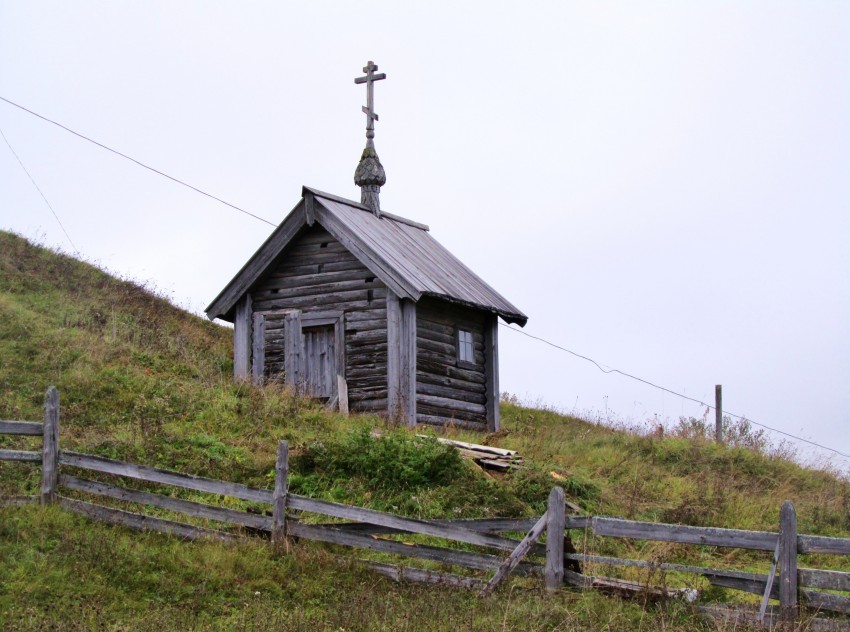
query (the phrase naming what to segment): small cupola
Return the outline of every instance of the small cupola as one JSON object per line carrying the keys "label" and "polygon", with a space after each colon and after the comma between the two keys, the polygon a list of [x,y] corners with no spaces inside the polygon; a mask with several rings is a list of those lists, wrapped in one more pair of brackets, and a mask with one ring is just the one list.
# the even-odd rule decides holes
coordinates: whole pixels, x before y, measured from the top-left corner
{"label": "small cupola", "polygon": [[366,83],[367,87],[367,105],[362,107],[362,111],[366,114],[367,120],[366,135],[367,141],[354,175],[354,183],[361,188],[361,203],[368,207],[377,217],[381,217],[379,194],[381,186],[386,183],[386,174],[374,146],[374,124],[379,118],[374,109],[373,82],[387,78],[385,73],[376,73],[379,67],[370,60],[363,70],[367,75],[354,79],[356,84]]}

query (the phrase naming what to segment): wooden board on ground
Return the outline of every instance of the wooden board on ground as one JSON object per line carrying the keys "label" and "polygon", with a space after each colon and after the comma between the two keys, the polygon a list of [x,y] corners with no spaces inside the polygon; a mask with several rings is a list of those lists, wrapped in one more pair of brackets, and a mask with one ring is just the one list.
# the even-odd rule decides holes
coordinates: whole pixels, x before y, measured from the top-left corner
{"label": "wooden board on ground", "polygon": [[359,560],[372,570],[397,582],[404,582],[423,583],[463,588],[473,590],[480,590],[486,583],[481,579],[408,567],[379,563],[367,560]]}

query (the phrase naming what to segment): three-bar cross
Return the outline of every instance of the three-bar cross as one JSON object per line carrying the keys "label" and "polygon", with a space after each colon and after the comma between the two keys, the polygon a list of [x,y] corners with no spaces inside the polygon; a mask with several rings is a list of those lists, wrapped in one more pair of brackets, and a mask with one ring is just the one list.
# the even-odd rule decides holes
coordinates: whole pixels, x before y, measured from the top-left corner
{"label": "three-bar cross", "polygon": [[367,105],[361,108],[367,117],[367,126],[366,130],[367,144],[371,146],[374,135],[374,121],[379,120],[378,115],[374,112],[373,97],[373,82],[387,78],[385,73],[376,73],[378,67],[373,61],[369,61],[367,66],[362,69],[367,75],[363,77],[359,77],[354,79],[355,84],[367,83]]}

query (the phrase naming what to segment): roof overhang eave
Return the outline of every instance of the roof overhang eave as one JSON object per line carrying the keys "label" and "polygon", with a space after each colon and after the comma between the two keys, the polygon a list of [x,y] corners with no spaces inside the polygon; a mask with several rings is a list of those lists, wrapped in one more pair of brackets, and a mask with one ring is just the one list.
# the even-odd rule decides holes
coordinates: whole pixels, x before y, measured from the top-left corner
{"label": "roof overhang eave", "polygon": [[524,327],[528,320],[527,316],[520,312],[513,312],[499,309],[494,306],[488,305],[483,305],[455,298],[448,295],[431,292],[426,292],[421,295],[435,298],[466,307],[495,314],[507,323],[512,324],[517,324],[521,327]]}

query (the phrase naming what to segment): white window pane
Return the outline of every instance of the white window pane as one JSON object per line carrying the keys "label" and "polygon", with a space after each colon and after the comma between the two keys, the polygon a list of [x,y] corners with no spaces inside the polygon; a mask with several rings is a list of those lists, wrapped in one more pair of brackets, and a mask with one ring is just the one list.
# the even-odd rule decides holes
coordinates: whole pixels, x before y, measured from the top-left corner
{"label": "white window pane", "polygon": [[460,330],[458,332],[458,357],[459,361],[473,363],[474,361],[474,351],[472,334],[470,331]]}

